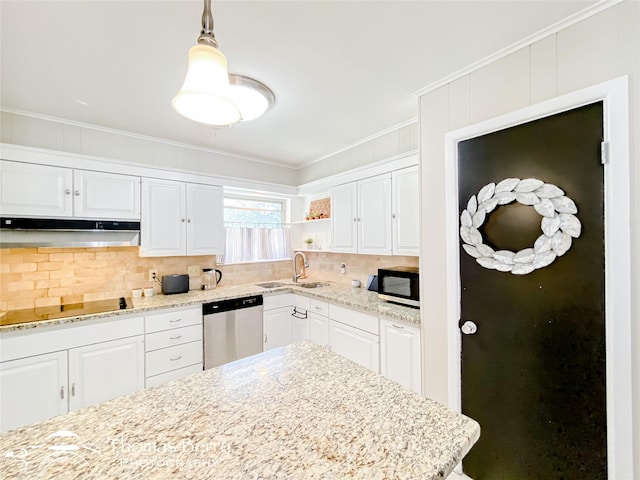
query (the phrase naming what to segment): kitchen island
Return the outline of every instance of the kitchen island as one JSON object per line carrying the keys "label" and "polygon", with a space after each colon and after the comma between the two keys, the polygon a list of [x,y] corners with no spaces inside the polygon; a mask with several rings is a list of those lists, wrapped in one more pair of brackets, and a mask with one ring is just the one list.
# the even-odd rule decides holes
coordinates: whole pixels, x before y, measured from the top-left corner
{"label": "kitchen island", "polygon": [[260,354],[213,369],[9,432],[0,436],[1,478],[152,479],[176,478],[203,479],[335,479],[350,478],[383,479],[389,478],[430,479],[445,478],[479,438],[480,428],[477,422],[416,394],[318,345],[302,342]]}

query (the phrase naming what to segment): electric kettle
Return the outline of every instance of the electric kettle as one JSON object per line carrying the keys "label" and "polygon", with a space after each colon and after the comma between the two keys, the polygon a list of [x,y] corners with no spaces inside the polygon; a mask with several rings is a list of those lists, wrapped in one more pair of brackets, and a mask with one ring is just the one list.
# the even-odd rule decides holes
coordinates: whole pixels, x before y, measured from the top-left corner
{"label": "electric kettle", "polygon": [[202,276],[202,290],[211,290],[216,288],[217,284],[221,281],[222,277],[222,272],[217,269],[208,268],[204,268]]}

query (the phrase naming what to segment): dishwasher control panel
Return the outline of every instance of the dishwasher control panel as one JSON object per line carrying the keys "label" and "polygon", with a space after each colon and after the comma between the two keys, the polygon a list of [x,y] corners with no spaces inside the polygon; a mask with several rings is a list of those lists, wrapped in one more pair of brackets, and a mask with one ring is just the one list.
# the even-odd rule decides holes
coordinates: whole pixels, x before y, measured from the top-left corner
{"label": "dishwasher control panel", "polygon": [[208,315],[213,314],[246,308],[254,307],[263,305],[263,295],[253,295],[255,296],[250,296],[232,299],[211,302],[203,304],[203,315]]}

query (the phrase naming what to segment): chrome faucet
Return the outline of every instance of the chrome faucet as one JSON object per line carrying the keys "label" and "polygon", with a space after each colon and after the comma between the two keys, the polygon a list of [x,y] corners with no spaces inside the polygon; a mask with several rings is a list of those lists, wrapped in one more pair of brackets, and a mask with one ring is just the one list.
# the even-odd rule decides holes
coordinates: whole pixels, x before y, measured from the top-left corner
{"label": "chrome faucet", "polygon": [[[306,258],[305,254],[302,252],[295,252],[293,259],[293,278],[292,276],[293,283],[297,283],[298,278],[306,278],[306,269],[309,265]],[[300,273],[298,273],[297,268],[297,260],[298,256],[302,256],[302,268]]]}

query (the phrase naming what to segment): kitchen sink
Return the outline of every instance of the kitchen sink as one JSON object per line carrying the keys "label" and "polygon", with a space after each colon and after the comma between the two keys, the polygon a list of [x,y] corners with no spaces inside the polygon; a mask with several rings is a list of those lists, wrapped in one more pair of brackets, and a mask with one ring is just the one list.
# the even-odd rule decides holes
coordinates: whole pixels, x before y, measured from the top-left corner
{"label": "kitchen sink", "polygon": [[273,288],[277,288],[285,286],[285,284],[280,282],[263,282],[265,283],[260,283],[254,284],[257,286],[268,289]]}
{"label": "kitchen sink", "polygon": [[304,283],[299,283],[296,285],[305,288],[316,288],[321,287],[328,286],[331,284],[324,282],[308,282]]}

